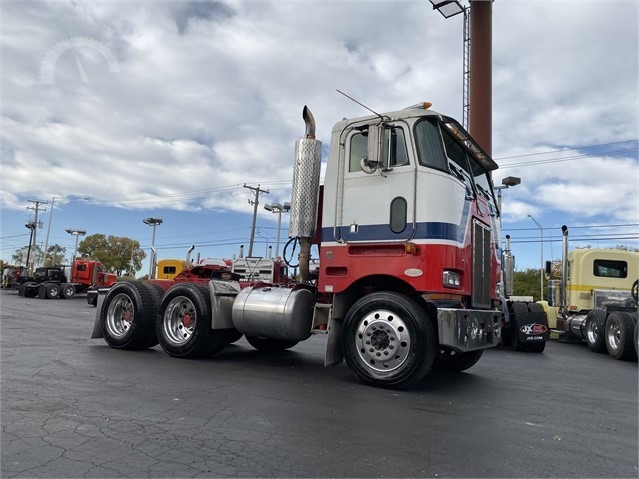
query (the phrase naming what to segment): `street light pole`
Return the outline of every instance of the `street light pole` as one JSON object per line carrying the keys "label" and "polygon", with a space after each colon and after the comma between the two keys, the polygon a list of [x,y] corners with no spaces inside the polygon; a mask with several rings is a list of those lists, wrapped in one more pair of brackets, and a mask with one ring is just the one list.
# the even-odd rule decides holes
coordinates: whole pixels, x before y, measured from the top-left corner
{"label": "street light pole", "polygon": [[275,258],[279,257],[280,232],[281,226],[281,218],[282,212],[286,212],[290,211],[290,202],[285,202],[283,206],[278,203],[272,204],[267,204],[263,207],[267,210],[278,214],[277,238],[276,243],[276,247]]}
{"label": "street light pole", "polygon": [[540,230],[540,244],[541,256],[540,279],[540,297],[543,302],[543,282],[544,270],[543,257],[544,259],[543,252],[543,243],[544,239],[543,226],[533,217],[529,214],[528,216],[536,225]]}
{"label": "street light pole", "polygon": [[155,241],[156,225],[161,225],[164,221],[160,218],[156,218],[150,217],[143,220],[143,223],[152,226],[152,238],[151,253],[149,273],[149,279],[155,279],[155,265],[156,259]]}

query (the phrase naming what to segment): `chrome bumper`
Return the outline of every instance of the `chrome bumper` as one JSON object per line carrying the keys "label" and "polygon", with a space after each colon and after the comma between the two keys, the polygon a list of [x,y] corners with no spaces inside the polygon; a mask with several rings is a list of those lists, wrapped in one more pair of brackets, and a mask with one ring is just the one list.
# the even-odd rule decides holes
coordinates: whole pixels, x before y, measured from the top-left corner
{"label": "chrome bumper", "polygon": [[439,344],[460,352],[464,352],[493,347],[499,344],[501,339],[501,311],[451,309],[442,308],[437,310]]}

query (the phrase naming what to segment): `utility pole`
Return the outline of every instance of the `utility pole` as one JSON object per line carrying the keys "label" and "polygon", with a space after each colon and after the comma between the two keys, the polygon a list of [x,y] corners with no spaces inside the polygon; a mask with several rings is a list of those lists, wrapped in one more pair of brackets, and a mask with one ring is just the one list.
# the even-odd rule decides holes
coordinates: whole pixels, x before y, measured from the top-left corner
{"label": "utility pole", "polygon": [[[47,233],[44,248],[44,253],[43,262],[42,266],[46,266],[48,244],[51,227],[53,213],[54,209],[55,197],[53,195],[51,205],[51,209],[49,217]],[[52,267],[55,264],[51,264]]]}
{"label": "utility pole", "polygon": [[243,187],[250,189],[254,193],[255,197],[254,201],[249,199],[249,204],[254,205],[254,209],[250,241],[249,248],[248,257],[252,257],[253,246],[254,240],[256,221],[257,214],[259,202],[259,194],[264,193],[268,194],[270,192],[267,190],[261,190],[259,185],[255,188],[244,184]]}
{"label": "utility pole", "polygon": [[[27,209],[34,210],[35,214],[34,222],[34,226],[32,230],[32,239],[30,242],[30,248],[31,250],[31,244],[33,244],[34,249],[37,244],[36,237],[36,231],[39,225],[38,220],[38,213],[41,211],[46,211],[46,209],[40,209],[40,204],[49,204],[45,201],[35,200],[28,200],[28,202],[33,203],[35,207],[27,207]],[[35,266],[36,262],[34,253],[34,260],[32,264]],[[27,267],[29,266],[27,263]]]}

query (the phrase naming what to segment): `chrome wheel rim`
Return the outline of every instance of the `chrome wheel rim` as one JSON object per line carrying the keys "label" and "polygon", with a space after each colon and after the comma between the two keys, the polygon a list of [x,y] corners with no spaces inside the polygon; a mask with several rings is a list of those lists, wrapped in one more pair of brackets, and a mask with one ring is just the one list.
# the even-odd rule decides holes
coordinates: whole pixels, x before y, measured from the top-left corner
{"label": "chrome wheel rim", "polygon": [[594,344],[596,343],[599,337],[599,328],[595,321],[591,321],[588,325],[586,331],[587,336],[589,343]]}
{"label": "chrome wheel rim", "polygon": [[358,355],[358,359],[361,365],[378,375],[391,373],[396,371],[406,363],[411,349],[411,339],[405,322],[393,312],[386,310],[376,310],[363,317],[359,323],[354,337]]}
{"label": "chrome wheel rim", "polygon": [[182,345],[189,341],[196,329],[197,323],[197,315],[195,307],[191,300],[183,296],[179,296],[170,301],[166,308],[163,318],[163,330],[166,339],[176,345]]}
{"label": "chrome wheel rim", "polygon": [[116,295],[109,304],[106,317],[106,328],[111,336],[120,338],[126,335],[132,327],[134,318],[134,310],[133,303],[130,297],[123,293]]}
{"label": "chrome wheel rim", "polygon": [[607,336],[608,336],[608,342],[611,347],[616,350],[620,347],[621,337],[621,331],[620,326],[616,322],[612,322],[611,326],[609,328]]}

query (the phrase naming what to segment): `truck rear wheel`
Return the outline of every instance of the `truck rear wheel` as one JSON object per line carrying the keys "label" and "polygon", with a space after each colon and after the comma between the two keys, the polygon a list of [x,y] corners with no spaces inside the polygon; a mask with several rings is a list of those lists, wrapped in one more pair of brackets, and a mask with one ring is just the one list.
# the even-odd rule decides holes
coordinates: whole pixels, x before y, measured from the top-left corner
{"label": "truck rear wheel", "polygon": [[21,286],[20,288],[24,287],[23,293],[24,297],[33,298],[37,296],[39,288],[39,284],[34,282],[28,282]]}
{"label": "truck rear wheel", "polygon": [[156,330],[160,345],[165,352],[171,356],[181,358],[192,358],[212,356],[225,347],[229,342],[228,330],[211,330],[211,303],[210,294],[207,286],[193,283],[183,283],[175,285],[166,292],[161,300],[156,326]]}
{"label": "truck rear wheel", "polygon": [[604,330],[606,319],[606,311],[599,309],[595,309],[588,312],[585,322],[585,331],[584,336],[588,347],[592,352],[605,353],[607,349],[606,344]]}
{"label": "truck rear wheel", "polygon": [[61,285],[61,297],[67,299],[73,298],[75,295],[75,286],[72,284],[65,284]]}
{"label": "truck rear wheel", "polygon": [[468,369],[476,364],[483,354],[483,350],[472,351],[464,353],[460,353],[448,348],[441,348],[435,358],[432,368],[436,370],[448,372],[460,372]]}
{"label": "truck rear wheel", "polygon": [[298,344],[298,341],[279,339],[267,338],[255,336],[246,336],[247,341],[256,349],[265,352],[277,352],[292,348],[293,347]]}
{"label": "truck rear wheel", "polygon": [[343,351],[347,364],[363,383],[374,386],[397,389],[407,387],[421,380],[429,370],[433,363],[437,347],[436,342],[435,329],[426,311],[410,298],[394,292],[375,292],[367,295],[358,300],[350,309],[345,319],[341,337]]}
{"label": "truck rear wheel", "polygon": [[60,288],[58,284],[52,283],[48,283],[45,285],[46,291],[46,298],[49,299],[56,299],[60,297]]}
{"label": "truck rear wheel", "polygon": [[609,314],[605,326],[605,339],[606,345],[609,355],[615,359],[626,360],[633,360],[636,356],[635,349],[632,343],[634,336],[634,323],[633,318],[630,313],[617,311]]}
{"label": "truck rear wheel", "polygon": [[103,336],[106,342],[113,348],[129,350],[144,349],[156,342],[155,329],[155,318],[157,314],[157,305],[153,294],[145,284],[137,282],[122,282],[113,286],[106,295],[100,314],[100,322]]}

